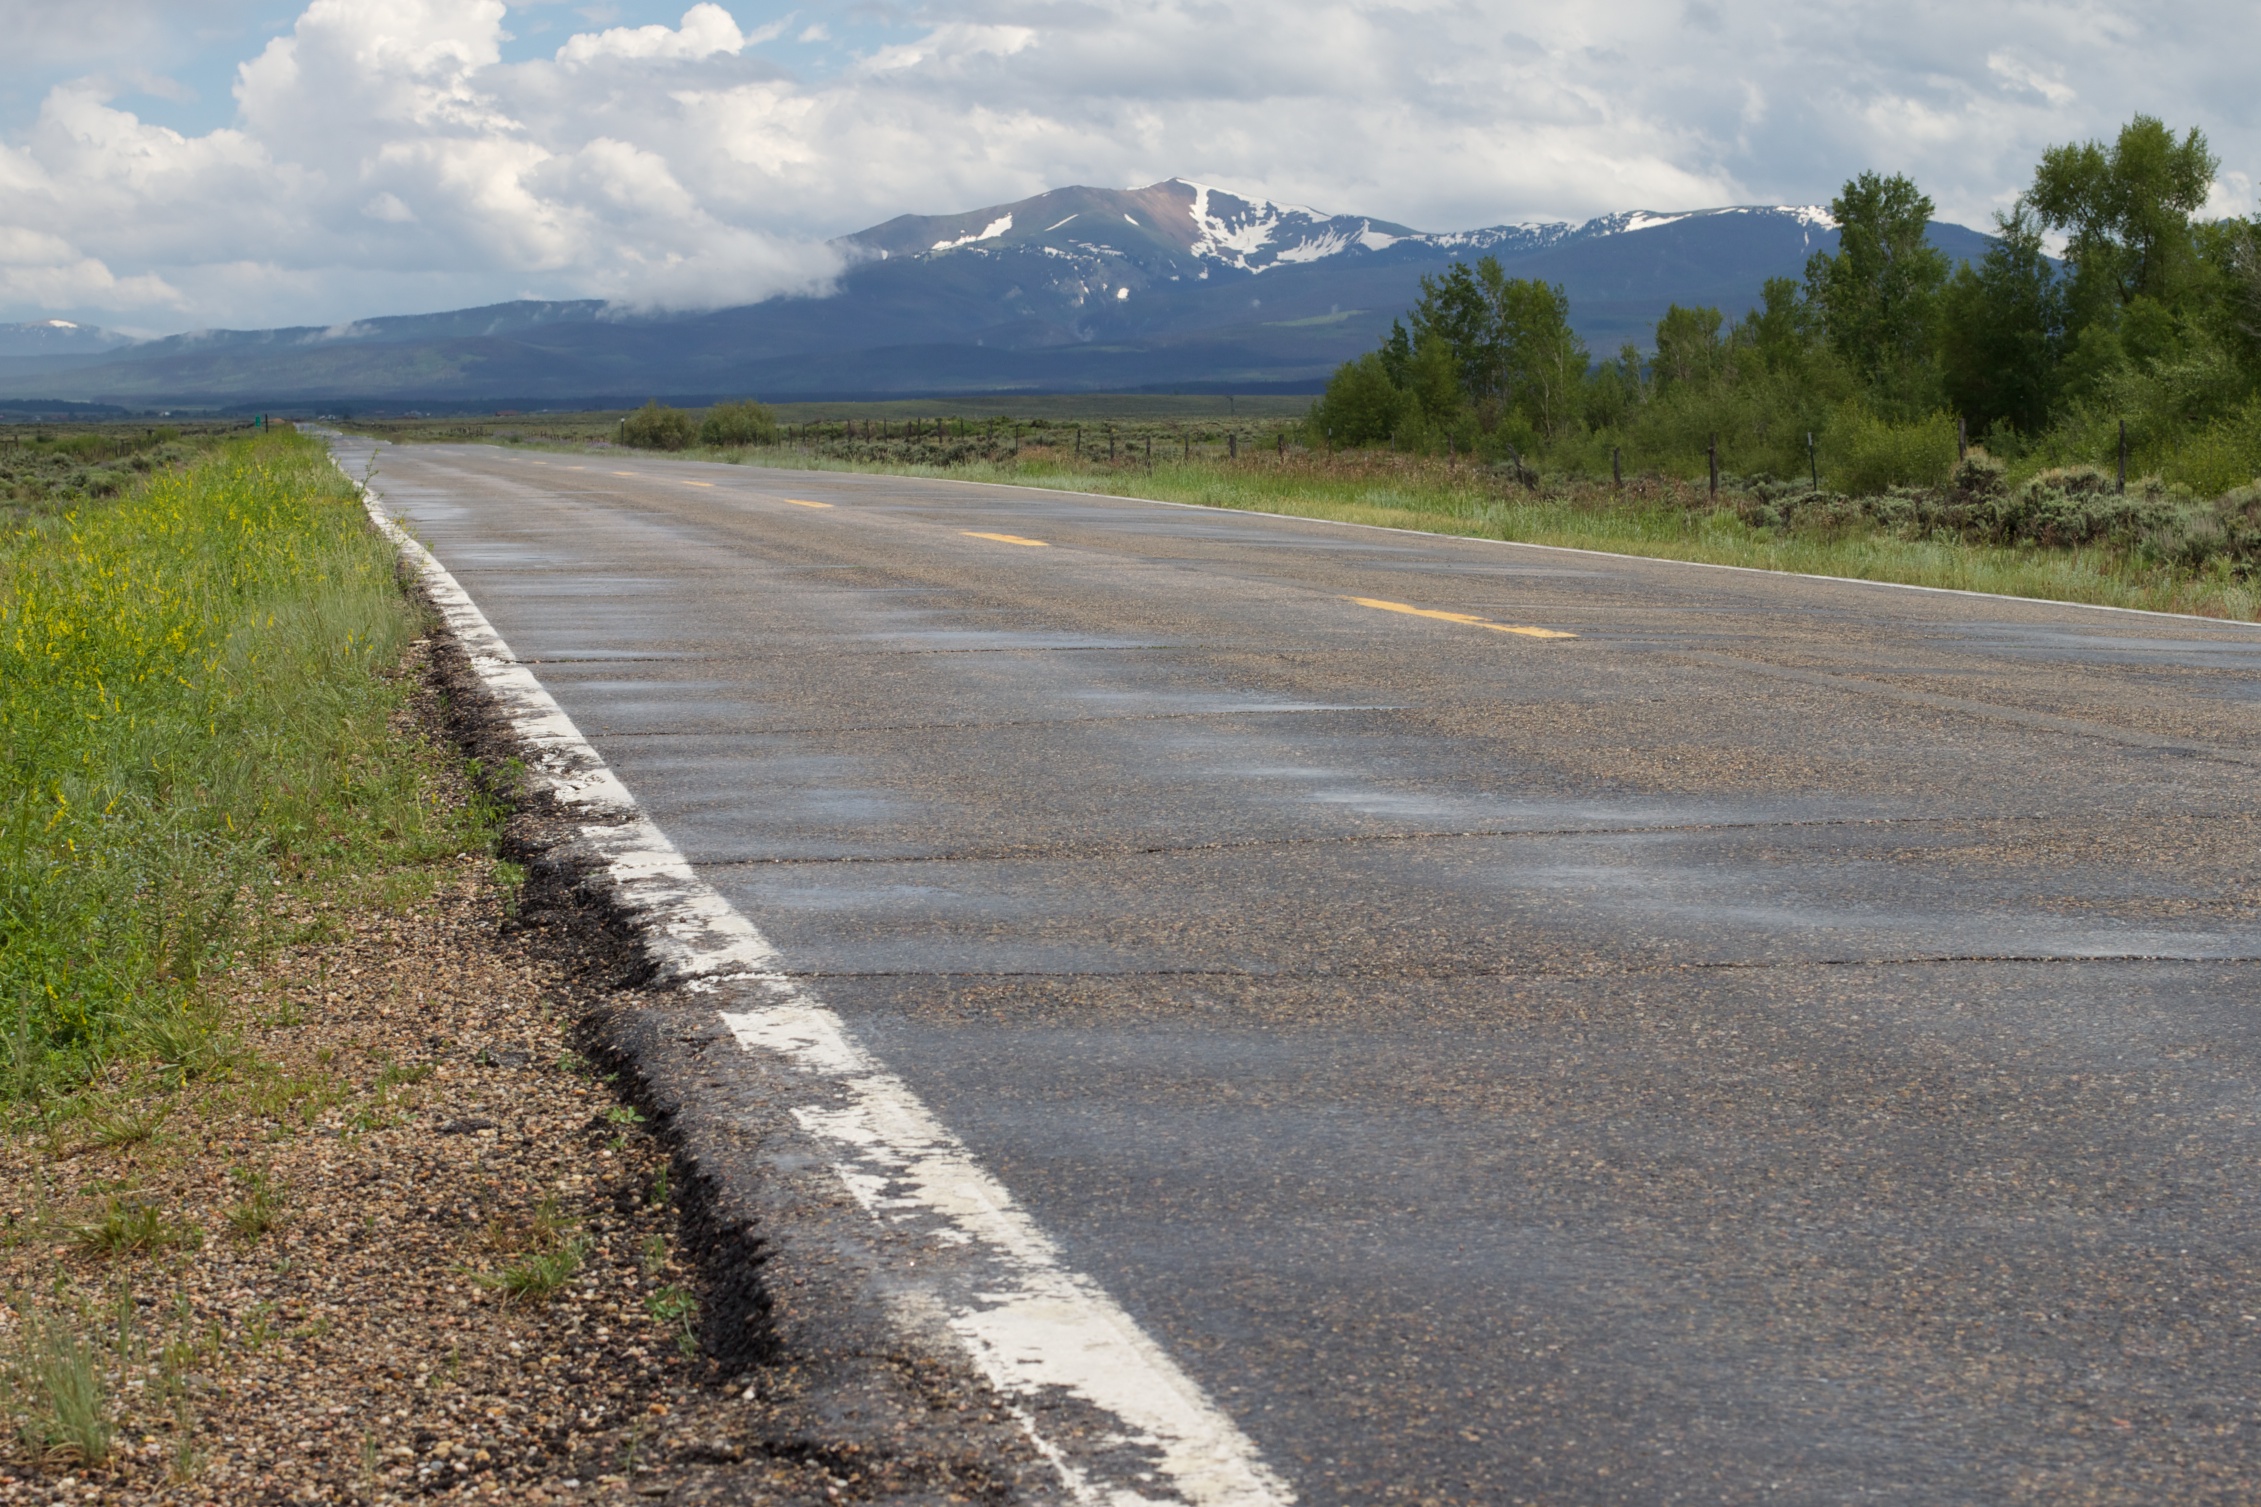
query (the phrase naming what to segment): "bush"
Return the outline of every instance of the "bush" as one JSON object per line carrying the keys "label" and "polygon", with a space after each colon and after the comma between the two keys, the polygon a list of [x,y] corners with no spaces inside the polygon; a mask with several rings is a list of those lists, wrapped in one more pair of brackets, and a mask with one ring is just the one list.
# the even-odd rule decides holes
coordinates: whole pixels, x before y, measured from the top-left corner
{"label": "bush", "polygon": [[740,402],[720,404],[709,409],[698,430],[698,442],[705,446],[721,448],[774,444],[778,437],[778,426],[771,412],[758,401],[746,400]]}
{"label": "bush", "polygon": [[631,447],[660,450],[681,450],[691,446],[697,432],[689,414],[677,409],[663,407],[653,400],[624,420],[621,427],[621,441]]}
{"label": "bush", "polygon": [[1875,496],[1897,487],[1926,487],[1944,484],[1956,462],[1956,429],[1953,417],[1941,412],[1910,424],[1898,424],[1849,407],[1832,423],[1824,441],[1825,470],[1834,489],[1855,496]]}
{"label": "bush", "polygon": [[1311,412],[1309,423],[1315,437],[1340,448],[1356,448],[1388,441],[1411,412],[1417,416],[1417,405],[1394,384],[1380,355],[1372,352],[1340,366]]}

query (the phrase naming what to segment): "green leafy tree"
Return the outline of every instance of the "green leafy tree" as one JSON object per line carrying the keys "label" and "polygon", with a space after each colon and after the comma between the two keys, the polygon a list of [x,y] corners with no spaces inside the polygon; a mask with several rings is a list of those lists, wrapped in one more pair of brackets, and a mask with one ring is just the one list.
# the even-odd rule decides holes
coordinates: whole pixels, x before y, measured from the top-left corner
{"label": "green leafy tree", "polygon": [[1393,382],[1383,352],[1370,352],[1340,366],[1312,410],[1309,422],[1319,438],[1335,447],[1354,448],[1389,441],[1417,404]]}
{"label": "green leafy tree", "polygon": [[2043,249],[2039,221],[2023,202],[1997,218],[1995,241],[1977,268],[1965,261],[1947,287],[1942,302],[1941,363],[1947,398],[1975,432],[2003,423],[2028,436],[2044,428],[2058,395],[2066,346],[2066,289]]}
{"label": "green leafy tree", "polygon": [[[1568,299],[1562,287],[1531,279],[1500,279],[1492,292],[1495,311],[1502,393],[1509,407],[1543,437],[1553,441],[1566,435],[1579,419],[1584,386],[1590,364],[1589,350],[1570,324]],[[1496,271],[1498,263],[1485,259]]]}
{"label": "green leafy tree", "polygon": [[1674,303],[1655,326],[1652,379],[1660,393],[1681,385],[1710,383],[1725,366],[1726,349],[1721,340],[1722,315],[1716,307],[1684,308]]}
{"label": "green leafy tree", "polygon": [[1425,274],[1420,278],[1421,294],[1410,314],[1415,341],[1437,344],[1450,353],[1466,400],[1481,411],[1490,410],[1500,396],[1501,366],[1495,315],[1489,290],[1506,279],[1495,258],[1484,257],[1473,270],[1467,263],[1456,263],[1442,275]]}
{"label": "green leafy tree", "polygon": [[1946,258],[1925,239],[1934,205],[1907,177],[1864,173],[1847,183],[1829,207],[1840,228],[1836,253],[1817,252],[1807,261],[1807,287],[1826,341],[1877,398],[1890,406],[1919,410],[1929,406],[1936,377],[1932,357],[1938,296],[1948,274]]}
{"label": "green leafy tree", "polygon": [[2195,127],[2179,141],[2159,119],[2139,114],[2123,127],[2110,147],[2096,141],[2047,149],[2027,198],[2041,227],[2067,235],[2065,257],[2074,274],[2073,300],[2077,319],[2083,324],[2147,297],[2172,309],[2193,284],[2197,260],[2191,220],[2204,203],[2219,162]]}
{"label": "green leafy tree", "polygon": [[1734,343],[1755,353],[1761,365],[1769,372],[1796,372],[1808,367],[1815,337],[1814,312],[1795,279],[1787,277],[1767,278],[1762,291],[1762,307],[1749,311],[1735,333]]}

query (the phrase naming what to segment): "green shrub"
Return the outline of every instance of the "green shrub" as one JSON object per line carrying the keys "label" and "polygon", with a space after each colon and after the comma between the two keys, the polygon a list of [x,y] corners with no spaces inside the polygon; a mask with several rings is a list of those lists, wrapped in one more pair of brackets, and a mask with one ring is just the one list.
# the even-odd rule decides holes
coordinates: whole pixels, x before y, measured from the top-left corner
{"label": "green shrub", "polygon": [[1823,466],[1832,488],[1853,496],[1874,496],[1896,487],[1938,486],[1946,482],[1956,462],[1956,429],[1953,417],[1941,412],[1909,424],[1897,424],[1850,406],[1839,414],[1823,439]]}
{"label": "green shrub", "polygon": [[1309,423],[1315,439],[1338,448],[1354,448],[1387,442],[1409,416],[1418,416],[1417,403],[1394,384],[1382,359],[1377,353],[1368,353],[1340,367],[1312,408]]}
{"label": "green shrub", "polygon": [[681,450],[689,447],[697,436],[697,430],[689,414],[681,410],[661,406],[654,399],[624,420],[620,430],[622,442],[632,447],[659,450]]}
{"label": "green shrub", "polygon": [[2255,401],[2234,415],[2219,418],[2172,447],[2161,459],[2159,470],[2167,480],[2180,483],[2201,495],[2221,495],[2249,485],[2261,476],[2261,401]]}
{"label": "green shrub", "polygon": [[745,400],[740,402],[720,404],[708,410],[698,429],[698,441],[701,445],[718,448],[729,448],[776,443],[778,436],[778,426],[770,410],[755,400]]}

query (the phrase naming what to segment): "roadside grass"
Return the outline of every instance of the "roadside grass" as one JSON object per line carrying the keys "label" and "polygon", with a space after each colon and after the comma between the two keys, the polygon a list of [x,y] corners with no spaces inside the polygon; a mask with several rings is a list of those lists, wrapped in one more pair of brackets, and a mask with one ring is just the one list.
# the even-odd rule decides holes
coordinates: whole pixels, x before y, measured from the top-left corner
{"label": "roadside grass", "polygon": [[281,433],[227,441],[171,470],[149,472],[113,497],[85,499],[67,511],[21,515],[0,532],[0,1111],[66,1119],[89,1107],[77,1091],[134,1062],[151,1066],[155,1093],[241,1070],[244,1055],[201,987],[208,973],[277,940],[282,904],[307,893],[344,904],[371,895],[407,904],[426,890],[419,871],[491,845],[496,812],[439,794],[436,753],[389,734],[412,688],[395,670],[422,622],[396,579],[393,549],[367,526],[356,495],[315,440]]}
{"label": "roadside grass", "polygon": [[1628,555],[2247,620],[2261,616],[2261,587],[2220,568],[2195,571],[2146,562],[2119,546],[1999,546],[1945,537],[1910,537],[1864,526],[1764,527],[1747,522],[1730,491],[1714,500],[1704,486],[1656,476],[1628,480],[1625,486],[1552,478],[1528,488],[1494,468],[1451,464],[1439,458],[1375,453],[1336,456],[1258,451],[1236,461],[1208,454],[1112,464],[1036,447],[948,464],[861,458],[777,446],[682,452],[683,457],[766,467],[944,478],[1171,502]]}

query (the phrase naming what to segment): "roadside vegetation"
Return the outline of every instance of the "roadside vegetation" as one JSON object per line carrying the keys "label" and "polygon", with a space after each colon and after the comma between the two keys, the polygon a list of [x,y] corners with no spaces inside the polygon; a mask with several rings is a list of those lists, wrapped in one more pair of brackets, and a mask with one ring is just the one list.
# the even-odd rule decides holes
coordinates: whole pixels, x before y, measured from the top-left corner
{"label": "roadside vegetation", "polygon": [[[174,1503],[265,1500],[406,1501],[446,1492],[528,1491],[575,1476],[616,1483],[664,1465],[654,1418],[743,1402],[711,1386],[697,1352],[698,1305],[667,1196],[666,1151],[566,1039],[568,968],[514,929],[521,873],[494,858],[501,811],[441,740],[424,615],[322,444],[287,432],[28,431],[0,455],[44,487],[0,523],[0,1187],[0,1498]],[[118,487],[81,486],[64,466],[115,461]]]}
{"label": "roadside vegetation", "polygon": [[0,1105],[42,1113],[121,1062],[142,1061],[190,1076],[226,1057],[202,1000],[205,977],[272,938],[268,918],[281,891],[319,887],[326,896],[413,892],[418,868],[488,842],[489,815],[434,799],[430,762],[388,735],[408,688],[393,672],[420,621],[395,580],[392,549],[366,527],[356,496],[315,441],[280,434],[226,441],[117,493],[19,517],[0,542],[0,1007]]}

